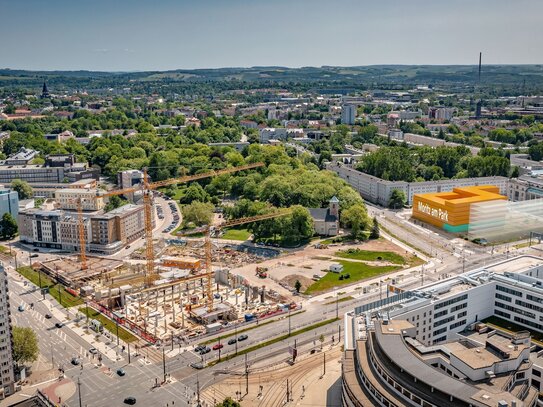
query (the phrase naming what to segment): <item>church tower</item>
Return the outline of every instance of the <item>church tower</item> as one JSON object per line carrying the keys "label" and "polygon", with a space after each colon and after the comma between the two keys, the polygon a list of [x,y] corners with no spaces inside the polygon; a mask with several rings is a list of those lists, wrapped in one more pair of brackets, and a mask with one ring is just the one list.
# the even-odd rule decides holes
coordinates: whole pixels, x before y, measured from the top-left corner
{"label": "church tower", "polygon": [[43,83],[41,98],[49,98],[50,96],[45,80]]}
{"label": "church tower", "polygon": [[334,196],[330,199],[329,204],[329,209],[330,215],[335,216],[338,220],[339,218],[339,199],[335,196]]}

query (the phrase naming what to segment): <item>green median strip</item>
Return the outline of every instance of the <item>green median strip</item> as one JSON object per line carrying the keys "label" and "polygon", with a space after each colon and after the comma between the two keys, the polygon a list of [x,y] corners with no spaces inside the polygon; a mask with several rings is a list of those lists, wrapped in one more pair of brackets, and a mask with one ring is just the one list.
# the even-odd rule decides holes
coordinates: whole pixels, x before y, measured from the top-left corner
{"label": "green median strip", "polygon": [[293,337],[329,324],[340,320],[340,318],[334,318],[332,319],[326,320],[303,328],[295,331],[292,331],[290,335],[286,334],[270,340],[244,349],[237,352],[237,354],[228,354],[221,358],[220,362],[217,360],[208,363],[208,366],[212,366],[224,361],[226,361],[238,356],[246,354],[264,347],[266,347],[289,338]]}
{"label": "green median strip", "polygon": [[[88,307],[88,314],[89,320],[92,319],[98,320],[102,325],[106,329],[110,332],[116,337],[117,333],[117,324],[102,314],[98,311]],[[121,326],[118,327],[118,332],[120,340],[127,342],[133,342],[139,340],[136,336],[132,334]],[[78,309],[79,313],[80,311],[83,315],[87,315],[85,306]]]}
{"label": "green median strip", "polygon": [[416,251],[423,254],[428,257],[431,257],[431,255],[425,251],[421,249],[416,247],[412,244],[400,238],[385,227],[381,225],[380,224],[380,228],[387,234],[397,240],[410,247]]}
{"label": "green median strip", "polygon": [[[60,284],[57,284],[44,273],[42,271],[41,276],[41,288],[47,288],[50,295],[65,308],[69,308],[74,306],[83,304],[83,301],[78,297],[73,295],[65,290],[64,286]],[[17,272],[37,286],[40,286],[40,277],[38,272],[30,267],[26,266],[17,268]]]}
{"label": "green median strip", "polygon": [[[221,340],[228,339],[245,332],[250,331],[252,330],[278,321],[277,319],[270,319],[272,320],[264,321],[266,322],[256,324],[250,327],[239,330],[237,330],[237,333],[231,333],[227,335],[223,336],[220,336]],[[208,340],[199,344],[200,346],[204,346],[210,344],[218,342],[218,337],[216,337],[216,338]],[[306,311],[307,310],[303,310],[293,313],[291,313],[291,318],[295,315],[300,314]]]}
{"label": "green median strip", "polygon": [[336,301],[336,300],[324,303],[324,305],[336,304],[334,303],[338,302],[338,303],[342,302],[349,301],[354,299],[355,298],[351,296],[347,296],[345,297],[340,298]]}

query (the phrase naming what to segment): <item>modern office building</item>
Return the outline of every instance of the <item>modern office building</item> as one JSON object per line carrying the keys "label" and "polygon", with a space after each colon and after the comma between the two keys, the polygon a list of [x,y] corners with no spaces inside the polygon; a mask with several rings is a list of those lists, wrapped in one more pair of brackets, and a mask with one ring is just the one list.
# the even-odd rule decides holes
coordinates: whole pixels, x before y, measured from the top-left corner
{"label": "modern office building", "polygon": [[512,178],[510,179],[507,193],[510,200],[515,202],[520,201],[524,201],[538,199],[543,199],[543,170],[535,170],[528,174],[522,175],[517,178]]}
{"label": "modern office building", "polygon": [[344,105],[342,106],[341,117],[341,122],[342,124],[353,125],[355,124],[356,116],[356,109],[357,109],[356,105]]}
{"label": "modern office building", "polygon": [[335,172],[361,194],[362,197],[370,202],[384,206],[388,206],[392,191],[396,189],[403,191],[406,196],[408,205],[412,205],[414,196],[418,194],[431,193],[447,192],[451,191],[455,188],[486,185],[493,185],[499,187],[499,194],[507,195],[508,178],[504,177],[488,177],[472,178],[450,179],[435,181],[414,182],[396,181],[387,181],[371,175],[362,172],[340,163],[326,163],[326,169]]}
{"label": "modern office building", "polygon": [[415,218],[438,227],[446,231],[455,233],[468,231],[470,224],[470,215],[471,205],[483,202],[487,202],[499,200],[507,201],[507,197],[499,194],[499,187],[487,185],[485,186],[479,186],[455,188],[450,192],[420,194],[414,195],[413,202],[412,216]]}
{"label": "modern office building", "polygon": [[15,179],[20,179],[31,184],[36,183],[53,183],[74,182],[79,180],[92,178],[97,180],[99,177],[99,170],[88,167],[87,163],[76,163],[74,154],[50,155],[46,156],[44,165],[29,164],[35,155],[33,150],[21,150],[16,154],[1,162],[0,163],[0,183],[5,184],[9,184]]}
{"label": "modern office building", "polygon": [[16,220],[19,206],[18,193],[14,191],[0,187],[0,220],[4,213],[10,213]]}
{"label": "modern office building", "polygon": [[440,106],[436,107],[430,107],[428,111],[428,119],[445,120],[449,120],[453,117],[455,110],[454,108],[451,108]]}
{"label": "modern office building", "polygon": [[[345,315],[345,351],[343,369],[343,406],[461,406],[536,406],[542,390],[543,349],[539,343],[530,343],[530,332],[543,333],[543,258],[532,256],[521,256],[497,263],[410,291],[394,289],[398,293],[368,304],[359,306]],[[503,332],[483,322],[490,317],[495,317],[494,323],[513,324],[527,330],[515,333]]]}
{"label": "modern office building", "polygon": [[14,367],[12,343],[11,312],[10,310],[8,284],[6,272],[2,263],[0,263],[0,378],[1,382],[0,391],[0,400],[14,393],[15,387]]}

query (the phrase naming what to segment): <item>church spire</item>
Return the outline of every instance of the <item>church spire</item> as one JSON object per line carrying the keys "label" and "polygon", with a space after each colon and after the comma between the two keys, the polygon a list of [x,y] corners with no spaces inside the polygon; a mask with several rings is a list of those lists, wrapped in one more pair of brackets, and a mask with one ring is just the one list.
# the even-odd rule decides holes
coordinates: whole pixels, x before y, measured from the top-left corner
{"label": "church spire", "polygon": [[48,90],[45,80],[44,80],[42,89],[42,93],[41,98],[48,98],[50,96]]}

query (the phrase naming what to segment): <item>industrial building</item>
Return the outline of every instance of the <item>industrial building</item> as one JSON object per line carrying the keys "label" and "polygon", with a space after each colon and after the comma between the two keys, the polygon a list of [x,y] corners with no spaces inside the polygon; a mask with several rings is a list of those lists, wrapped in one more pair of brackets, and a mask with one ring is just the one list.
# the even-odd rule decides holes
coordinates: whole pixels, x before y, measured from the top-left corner
{"label": "industrial building", "polygon": [[479,186],[455,188],[450,192],[446,192],[422,194],[418,194],[414,196],[412,214],[414,218],[441,228],[446,231],[455,233],[468,231],[470,224],[470,210],[472,204],[500,200],[506,201],[507,197],[499,194],[499,188],[495,186]]}
{"label": "industrial building", "polygon": [[[349,406],[535,406],[542,388],[543,352],[539,343],[531,343],[529,331],[543,333],[543,306],[543,258],[526,255],[503,261],[410,291],[394,289],[397,293],[383,299],[357,307],[345,315],[345,351],[343,369],[343,406]],[[488,317],[500,317],[506,326],[509,322],[527,329],[516,333],[502,332],[482,322]]]}

